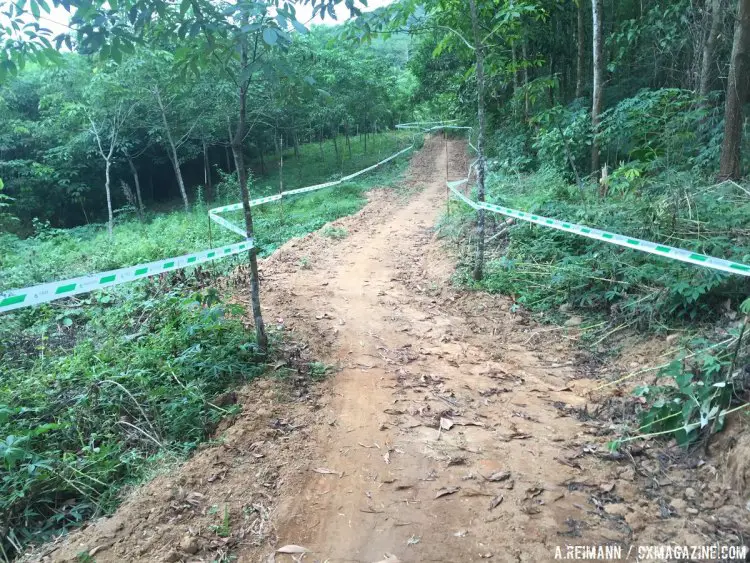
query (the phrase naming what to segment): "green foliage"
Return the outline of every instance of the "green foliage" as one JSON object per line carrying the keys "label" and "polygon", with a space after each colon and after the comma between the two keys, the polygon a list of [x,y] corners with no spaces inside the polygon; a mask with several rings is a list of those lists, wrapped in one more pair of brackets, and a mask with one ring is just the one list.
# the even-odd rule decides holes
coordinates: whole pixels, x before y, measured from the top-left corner
{"label": "green foliage", "polygon": [[[560,306],[567,303],[595,315],[607,315],[612,323],[625,324],[647,330],[661,330],[676,323],[716,321],[728,307],[736,309],[747,296],[748,289],[744,278],[684,264],[561,232],[522,223],[509,229],[487,264],[486,276],[479,286],[487,290],[513,295],[519,304],[554,318]],[[488,200],[515,208],[650,240],[678,245],[698,252],[750,262],[750,231],[747,224],[750,201],[742,191],[730,184],[708,185],[686,174],[678,175],[669,170],[661,174],[640,176],[627,166],[618,170],[608,197],[600,199],[598,187],[589,185],[582,191],[556,170],[548,167],[526,176],[505,172],[501,167],[488,177]],[[461,271],[465,283],[471,284],[468,263]],[[468,213],[463,220],[471,220],[474,216]],[[455,228],[451,230],[459,236],[462,231]]]}
{"label": "green foliage", "polygon": [[[660,371],[653,385],[640,385],[633,392],[640,405],[640,422],[636,435],[629,439],[650,435],[675,439],[680,446],[687,446],[693,443],[702,435],[720,431],[725,423],[725,415],[737,398],[742,397],[747,385],[747,350],[743,351],[742,341],[745,329],[744,324],[729,348],[715,350],[716,346],[706,347],[709,343],[704,340],[693,343],[705,349],[694,357],[675,360]],[[617,448],[623,439],[611,442],[610,447]]]}
{"label": "green foliage", "polygon": [[110,300],[93,295],[78,303],[55,307],[48,306],[18,316],[15,327],[3,324],[1,355],[4,366],[0,392],[0,475],[4,493],[0,499],[0,525],[7,533],[6,553],[15,545],[41,541],[80,523],[93,514],[110,512],[116,504],[120,487],[143,477],[168,452],[183,456],[206,438],[225,411],[210,405],[216,395],[263,372],[264,366],[255,356],[252,336],[237,317],[243,313],[239,305],[222,305],[215,290],[197,291],[176,278],[166,293],[158,280],[136,289],[132,298]]}

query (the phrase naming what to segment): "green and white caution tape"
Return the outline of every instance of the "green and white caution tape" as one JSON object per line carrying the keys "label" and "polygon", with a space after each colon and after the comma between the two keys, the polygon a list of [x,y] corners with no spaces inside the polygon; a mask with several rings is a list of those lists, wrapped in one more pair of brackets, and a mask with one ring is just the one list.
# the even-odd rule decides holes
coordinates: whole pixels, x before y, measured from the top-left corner
{"label": "green and white caution tape", "polygon": [[[42,284],[21,289],[0,292],[0,314],[17,309],[49,302],[142,279],[164,273],[227,257],[253,248],[253,239],[247,239],[242,242],[185,255],[70,279]],[[285,197],[314,191],[337,185],[368,172],[413,149],[413,144],[374,165],[334,181],[288,191],[273,195],[252,200],[249,205],[255,206],[280,200]],[[245,239],[246,230],[219,216],[220,213],[239,210],[243,208],[242,202],[209,210],[209,219]]]}
{"label": "green and white caution tape", "polygon": [[[291,196],[307,193],[339,185],[343,183],[368,172],[388,162],[413,149],[413,144],[367,168],[363,169],[334,181],[286,191],[281,193],[253,200],[249,203],[251,207],[271,202],[278,201]],[[209,215],[210,219],[230,230],[245,237],[245,231],[240,227],[219,216],[219,214],[226,212],[241,210],[243,207],[242,203],[237,203],[219,207],[209,210]]]}
{"label": "green and white caution tape", "polygon": [[5,312],[20,308],[44,303],[142,279],[237,254],[253,247],[252,239],[242,242],[171,258],[69,279],[63,281],[47,283],[22,289],[0,293],[0,312]]}
{"label": "green and white caution tape", "polygon": [[[562,221],[485,202],[474,202],[456,188],[469,182],[474,162],[469,167],[469,172],[466,179],[447,182],[447,186],[456,197],[474,209],[483,209],[542,226],[659,256],[716,270],[750,277],[750,266],[745,264],[706,255],[684,249],[626,236],[566,221]],[[414,122],[395,126],[399,128],[410,129],[420,129],[425,132],[441,129],[458,129],[471,130],[471,127],[453,125],[452,122]],[[476,151],[476,147],[469,142],[470,146]]]}
{"label": "green and white caution tape", "polygon": [[702,254],[683,249],[626,236],[570,222],[562,221],[485,202],[476,202],[469,199],[456,188],[461,185],[466,184],[468,179],[447,183],[449,188],[455,196],[475,209],[483,209],[549,228],[644,252],[663,257],[730,273],[746,276],[750,276],[750,266],[744,264]]}

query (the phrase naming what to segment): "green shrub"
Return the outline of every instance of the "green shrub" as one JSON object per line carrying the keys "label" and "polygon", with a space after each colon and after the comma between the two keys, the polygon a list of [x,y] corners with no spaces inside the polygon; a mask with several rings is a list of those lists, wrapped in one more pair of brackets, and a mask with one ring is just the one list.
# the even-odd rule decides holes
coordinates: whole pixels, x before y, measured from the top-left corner
{"label": "green shrub", "polygon": [[[13,552],[13,546],[44,540],[92,515],[113,510],[121,487],[142,478],[152,462],[170,451],[183,456],[204,439],[227,409],[213,406],[214,396],[263,372],[265,366],[255,355],[253,337],[238,318],[240,306],[220,304],[215,290],[195,292],[177,287],[162,296],[156,283],[142,290],[140,297],[116,303],[92,298],[86,309],[62,309],[68,322],[58,322],[50,306],[48,332],[3,334],[3,373],[0,379],[0,480],[4,493],[0,498],[0,525],[5,553]],[[48,347],[54,340],[69,345],[65,354]],[[27,359],[13,358],[13,349],[34,351]]]}

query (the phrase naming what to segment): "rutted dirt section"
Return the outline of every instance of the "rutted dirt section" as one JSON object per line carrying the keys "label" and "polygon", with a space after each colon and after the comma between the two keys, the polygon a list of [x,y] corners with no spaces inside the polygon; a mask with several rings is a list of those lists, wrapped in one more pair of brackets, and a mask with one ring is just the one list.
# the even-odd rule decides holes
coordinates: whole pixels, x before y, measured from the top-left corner
{"label": "rutted dirt section", "polygon": [[[293,543],[313,551],[303,561],[358,562],[552,561],[556,545],[613,543],[730,540],[745,533],[747,519],[739,515],[739,498],[717,479],[705,481],[707,462],[697,468],[641,449],[614,459],[603,450],[610,424],[592,419],[584,393],[596,385],[561,332],[540,327],[505,298],[457,291],[449,282],[453,263],[433,236],[433,226],[445,206],[445,153],[442,139],[432,138],[413,159],[406,193],[371,191],[371,201],[359,214],[334,222],[348,232],[340,241],[316,234],[289,243],[261,264],[266,321],[307,344],[286,351],[287,367],[299,370],[299,375],[279,381],[267,380],[248,386],[238,397],[244,409],[215,445],[201,451],[175,474],[160,477],[133,496],[114,516],[72,536],[61,549],[47,554],[48,560],[72,560],[83,551],[100,561],[213,561],[232,553],[240,562],[272,561],[274,548]],[[311,385],[303,367],[314,358],[335,366],[338,372],[320,385]],[[463,143],[451,142],[449,168],[457,179],[467,169]],[[746,479],[743,467],[736,468],[735,481]],[[721,516],[722,506],[733,508],[735,516]],[[695,484],[690,493],[680,486],[688,479]],[[276,554],[275,561],[292,561],[292,556]]]}

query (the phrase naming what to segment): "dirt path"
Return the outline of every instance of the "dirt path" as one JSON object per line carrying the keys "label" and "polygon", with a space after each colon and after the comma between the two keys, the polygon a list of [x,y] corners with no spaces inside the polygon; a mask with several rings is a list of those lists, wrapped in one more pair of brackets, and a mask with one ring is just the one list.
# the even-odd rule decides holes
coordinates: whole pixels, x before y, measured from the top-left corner
{"label": "dirt path", "polygon": [[[262,264],[265,315],[269,324],[292,335],[277,367],[284,377],[254,382],[236,394],[243,413],[222,423],[214,443],[203,448],[183,466],[166,472],[132,494],[113,517],[100,520],[30,558],[39,561],[77,561],[85,553],[98,562],[273,561],[275,548],[292,543],[313,551],[303,557],[275,554],[275,561],[342,562],[552,562],[557,546],[606,544],[661,543],[674,540],[691,545],[741,537],[747,528],[740,498],[722,483],[711,459],[680,473],[685,458],[639,448],[613,459],[602,446],[612,433],[611,422],[591,419],[585,391],[597,383],[583,376],[592,372],[565,337],[568,330],[539,326],[506,298],[462,291],[451,283],[455,260],[434,237],[434,227],[445,207],[445,151],[442,139],[432,138],[413,158],[404,190],[372,190],[369,203],[359,214],[336,221],[338,239],[315,233],[287,244]],[[455,140],[448,145],[450,175],[458,179],[467,169],[465,145]],[[321,384],[311,384],[308,366],[314,359],[336,368]],[[649,347],[642,354],[629,350],[630,367],[652,364]],[[614,394],[601,404],[603,410],[630,408]]]}
{"label": "dirt path", "polygon": [[[447,287],[452,267],[432,241],[434,224],[445,207],[445,157],[442,140],[434,138],[414,160],[411,173],[422,189],[404,203],[388,202],[367,211],[368,216],[340,222],[350,227],[348,237],[310,256],[311,269],[288,268],[270,275],[267,285],[296,305],[293,313],[306,320],[314,319],[316,334],[329,336],[330,347],[321,354],[341,369],[331,383],[330,400],[312,437],[310,468],[331,470],[332,475],[309,471],[296,492],[286,495],[278,511],[279,543],[300,544],[314,551],[314,560],[375,562],[392,553],[403,561],[473,561],[492,556],[494,561],[540,561],[550,558],[566,520],[583,516],[586,494],[570,494],[561,483],[576,472],[557,461],[561,443],[581,430],[576,420],[560,417],[559,404],[582,403],[566,386],[573,373],[553,345],[543,353],[529,349],[526,318],[510,313],[504,300],[469,299],[463,308]],[[451,143],[451,169],[458,178],[466,168],[462,143]],[[284,253],[299,257],[299,247],[282,251],[273,261],[293,265]]]}

